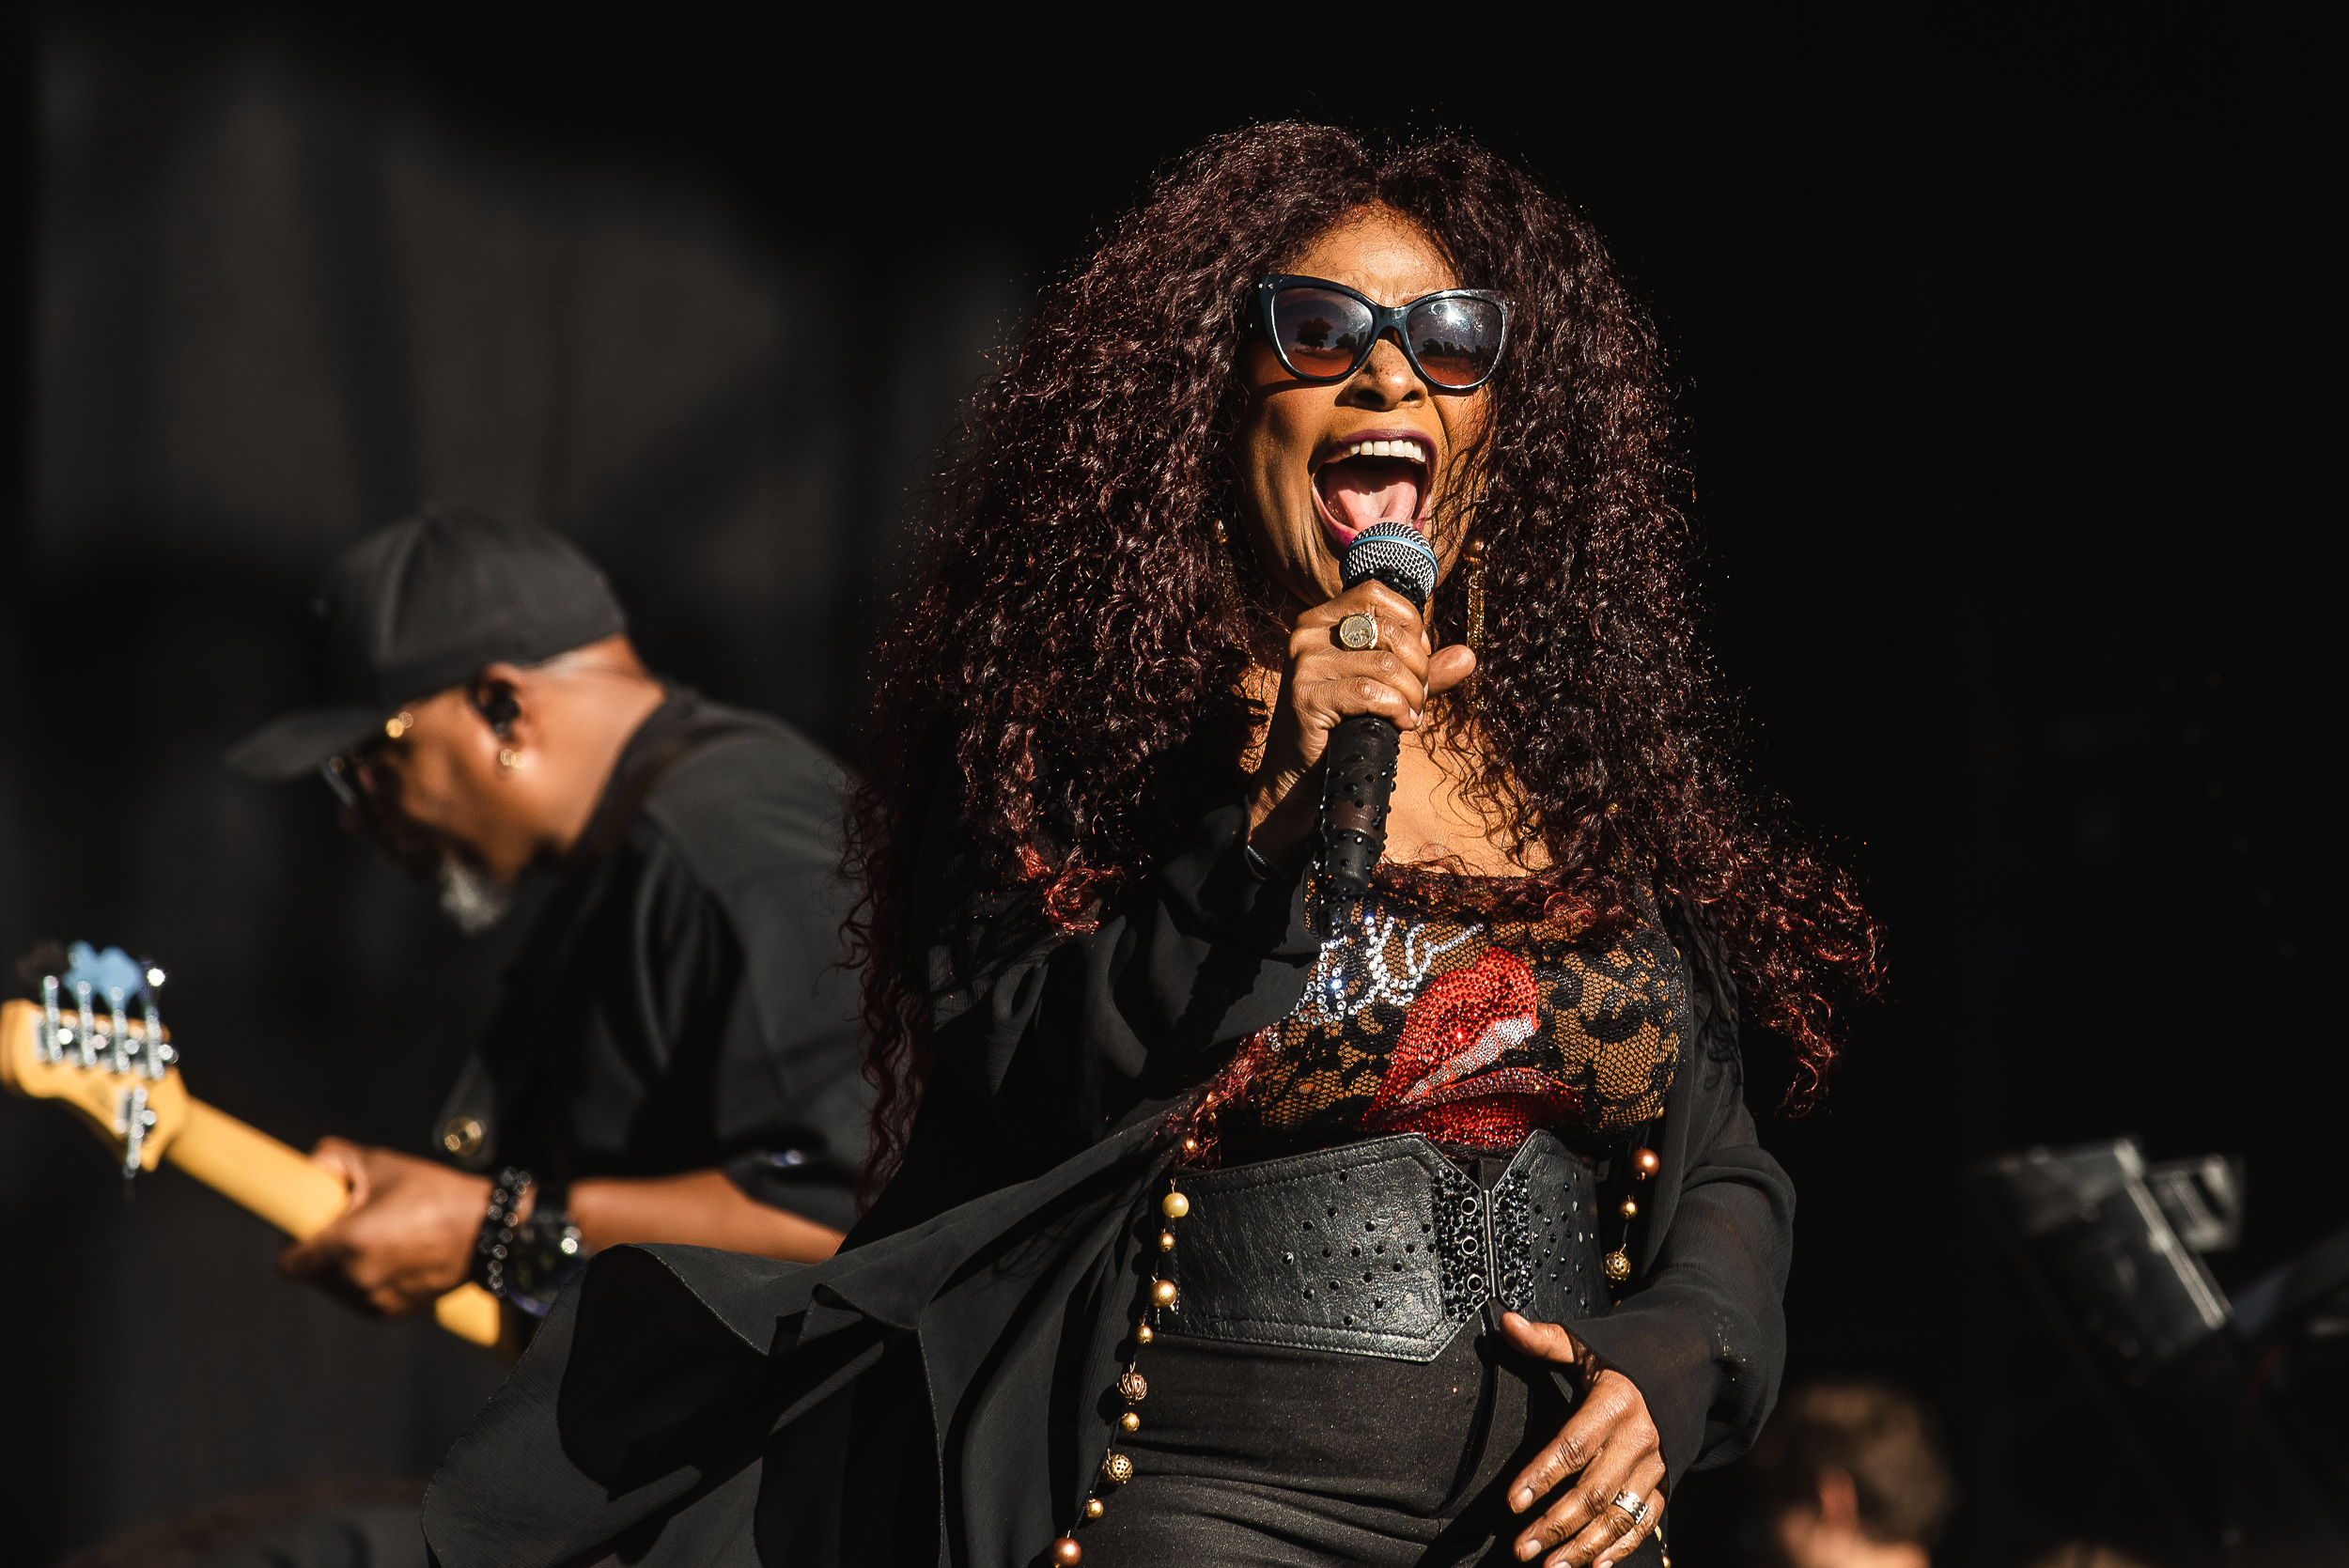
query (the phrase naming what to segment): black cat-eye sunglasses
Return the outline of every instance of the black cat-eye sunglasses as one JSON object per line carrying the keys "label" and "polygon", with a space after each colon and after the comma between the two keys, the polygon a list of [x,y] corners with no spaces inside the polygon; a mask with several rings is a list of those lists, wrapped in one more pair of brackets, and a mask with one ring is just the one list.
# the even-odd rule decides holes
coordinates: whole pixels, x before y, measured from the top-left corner
{"label": "black cat-eye sunglasses", "polygon": [[1257,324],[1271,342],[1283,366],[1300,380],[1318,382],[1338,381],[1358,372],[1381,336],[1393,330],[1414,369],[1429,383],[1447,391],[1464,392],[1484,384],[1498,367],[1506,341],[1510,307],[1500,295],[1485,290],[1458,289],[1431,293],[1398,306],[1382,306],[1355,289],[1324,279],[1276,273],[1260,279],[1255,291]]}

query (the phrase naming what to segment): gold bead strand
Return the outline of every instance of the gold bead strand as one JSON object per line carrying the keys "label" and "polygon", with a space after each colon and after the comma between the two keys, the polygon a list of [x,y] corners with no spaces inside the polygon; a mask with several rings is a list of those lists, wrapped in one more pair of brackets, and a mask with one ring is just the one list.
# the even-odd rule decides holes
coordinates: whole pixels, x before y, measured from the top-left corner
{"label": "gold bead strand", "polygon": [[[1628,1281],[1633,1271],[1628,1250],[1632,1222],[1640,1213],[1640,1204],[1627,1188],[1616,1208],[1623,1224],[1620,1245],[1604,1258],[1604,1271],[1610,1283],[1620,1285]],[[1654,1178],[1660,1170],[1660,1157],[1644,1141],[1631,1150],[1627,1157],[1631,1181],[1642,1184]]]}
{"label": "gold bead strand", "polygon": [[[1139,1350],[1156,1339],[1151,1318],[1159,1311],[1175,1304],[1178,1287],[1162,1274],[1162,1261],[1147,1286],[1146,1303],[1130,1337],[1133,1350],[1113,1388],[1126,1406],[1117,1419],[1114,1431],[1128,1435],[1140,1431],[1141,1419],[1135,1407],[1148,1396],[1148,1381],[1137,1367]],[[1112,1449],[1104,1454],[1097,1483],[1082,1507],[1082,1523],[1098,1519],[1107,1512],[1102,1491],[1126,1484],[1136,1473],[1130,1457]],[[1190,1202],[1170,1175],[1169,1190],[1159,1203],[1160,1214],[1169,1224],[1189,1215]],[[1072,1566],[1081,1561],[1082,1550],[1071,1533],[1055,1540],[1048,1556],[1050,1562]],[[1159,1257],[1164,1261],[1173,1253],[1176,1236],[1172,1229],[1162,1228],[1159,1236]]]}

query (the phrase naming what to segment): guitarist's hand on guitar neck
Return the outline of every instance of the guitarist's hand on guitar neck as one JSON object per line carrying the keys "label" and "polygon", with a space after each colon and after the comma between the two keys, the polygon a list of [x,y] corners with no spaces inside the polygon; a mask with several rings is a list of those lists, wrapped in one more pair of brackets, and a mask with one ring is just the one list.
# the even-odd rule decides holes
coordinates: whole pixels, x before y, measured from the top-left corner
{"label": "guitarist's hand on guitar neck", "polygon": [[[159,967],[135,964],[117,948],[101,953],[78,943],[70,953],[44,946],[30,957],[26,977],[41,1000],[0,1001],[0,1087],[30,1098],[56,1100],[72,1110],[116,1153],[127,1180],[165,1161],[293,1237],[313,1238],[346,1220],[354,1179],[366,1179],[371,1190],[398,1185],[364,1157],[325,1165],[188,1094],[153,994],[164,980]],[[435,1319],[447,1330],[482,1346],[496,1345],[501,1337],[499,1302],[464,1278],[461,1261],[447,1277],[455,1283],[433,1303]],[[392,1311],[411,1305],[395,1290],[382,1303]]]}
{"label": "guitarist's hand on guitar neck", "polygon": [[424,1309],[468,1278],[491,1185],[488,1179],[383,1148],[370,1148],[331,1136],[318,1143],[311,1157],[340,1177],[350,1190],[350,1205],[339,1218],[307,1240],[290,1243],[280,1255],[280,1267],[288,1277],[311,1282],[365,1310],[391,1317]]}
{"label": "guitarist's hand on guitar neck", "polygon": [[[284,1272],[381,1315],[398,1315],[427,1307],[468,1277],[491,1187],[488,1179],[398,1153],[328,1137],[316,1147],[311,1157],[336,1173],[351,1191],[348,1208],[322,1231],[284,1250],[279,1262]],[[568,1211],[593,1250],[631,1242],[672,1242],[713,1247],[795,1261],[816,1261],[832,1254],[842,1238],[838,1231],[749,1198],[720,1170],[702,1170],[661,1178],[585,1178],[569,1188]],[[517,1219],[526,1219],[535,1205],[535,1188],[524,1196]]]}
{"label": "guitarist's hand on guitar neck", "polygon": [[[150,992],[163,975],[111,949],[102,955],[82,944],[73,953],[36,954],[40,1001],[0,1001],[0,1087],[20,1095],[63,1101],[115,1150],[128,1178],[164,1160],[299,1239],[280,1255],[284,1271],[381,1315],[398,1315],[430,1304],[444,1328],[483,1345],[498,1343],[499,1303],[469,1280],[491,1189],[488,1179],[389,1150],[327,1138],[309,1157],[188,1094]],[[803,1262],[829,1257],[843,1239],[839,1231],[749,1197],[720,1169],[704,1169],[654,1177],[596,1177],[574,1182],[566,1195],[568,1217],[592,1250],[635,1242],[677,1242]],[[531,1213],[536,1193],[524,1197],[518,1219]]]}

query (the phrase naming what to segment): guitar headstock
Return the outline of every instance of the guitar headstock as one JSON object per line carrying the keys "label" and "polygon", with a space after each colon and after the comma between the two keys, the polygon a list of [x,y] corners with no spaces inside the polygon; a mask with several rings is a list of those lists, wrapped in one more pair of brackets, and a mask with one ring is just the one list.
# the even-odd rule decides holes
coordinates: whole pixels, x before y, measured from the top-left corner
{"label": "guitar headstock", "polygon": [[118,947],[100,951],[79,941],[67,951],[46,944],[18,967],[39,1000],[0,1002],[0,1085],[25,1097],[57,1099],[76,1110],[101,1138],[119,1147],[126,1177],[154,1167],[186,1123],[188,1099],[176,1067],[177,1054],[161,1021],[156,994],[164,973],[150,962],[134,961]]}

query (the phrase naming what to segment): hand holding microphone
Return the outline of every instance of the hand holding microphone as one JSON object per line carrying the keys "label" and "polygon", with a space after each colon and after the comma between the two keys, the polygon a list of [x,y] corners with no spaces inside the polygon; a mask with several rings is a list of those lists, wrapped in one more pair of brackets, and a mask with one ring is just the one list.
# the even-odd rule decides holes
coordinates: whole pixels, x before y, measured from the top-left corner
{"label": "hand holding microphone", "polygon": [[[1299,616],[1290,637],[1283,680],[1252,798],[1252,843],[1269,859],[1285,859],[1308,835],[1326,831],[1325,857],[1334,854],[1341,881],[1324,889],[1346,900],[1358,896],[1381,851],[1401,732],[1418,728],[1428,699],[1458,685],[1474,670],[1474,656],[1462,645],[1435,650],[1420,613],[1438,577],[1435,553],[1416,529],[1400,522],[1375,524],[1350,541],[1345,556],[1344,593]],[[1340,746],[1337,734],[1350,719],[1356,722]],[[1323,778],[1325,759],[1335,771]]]}

